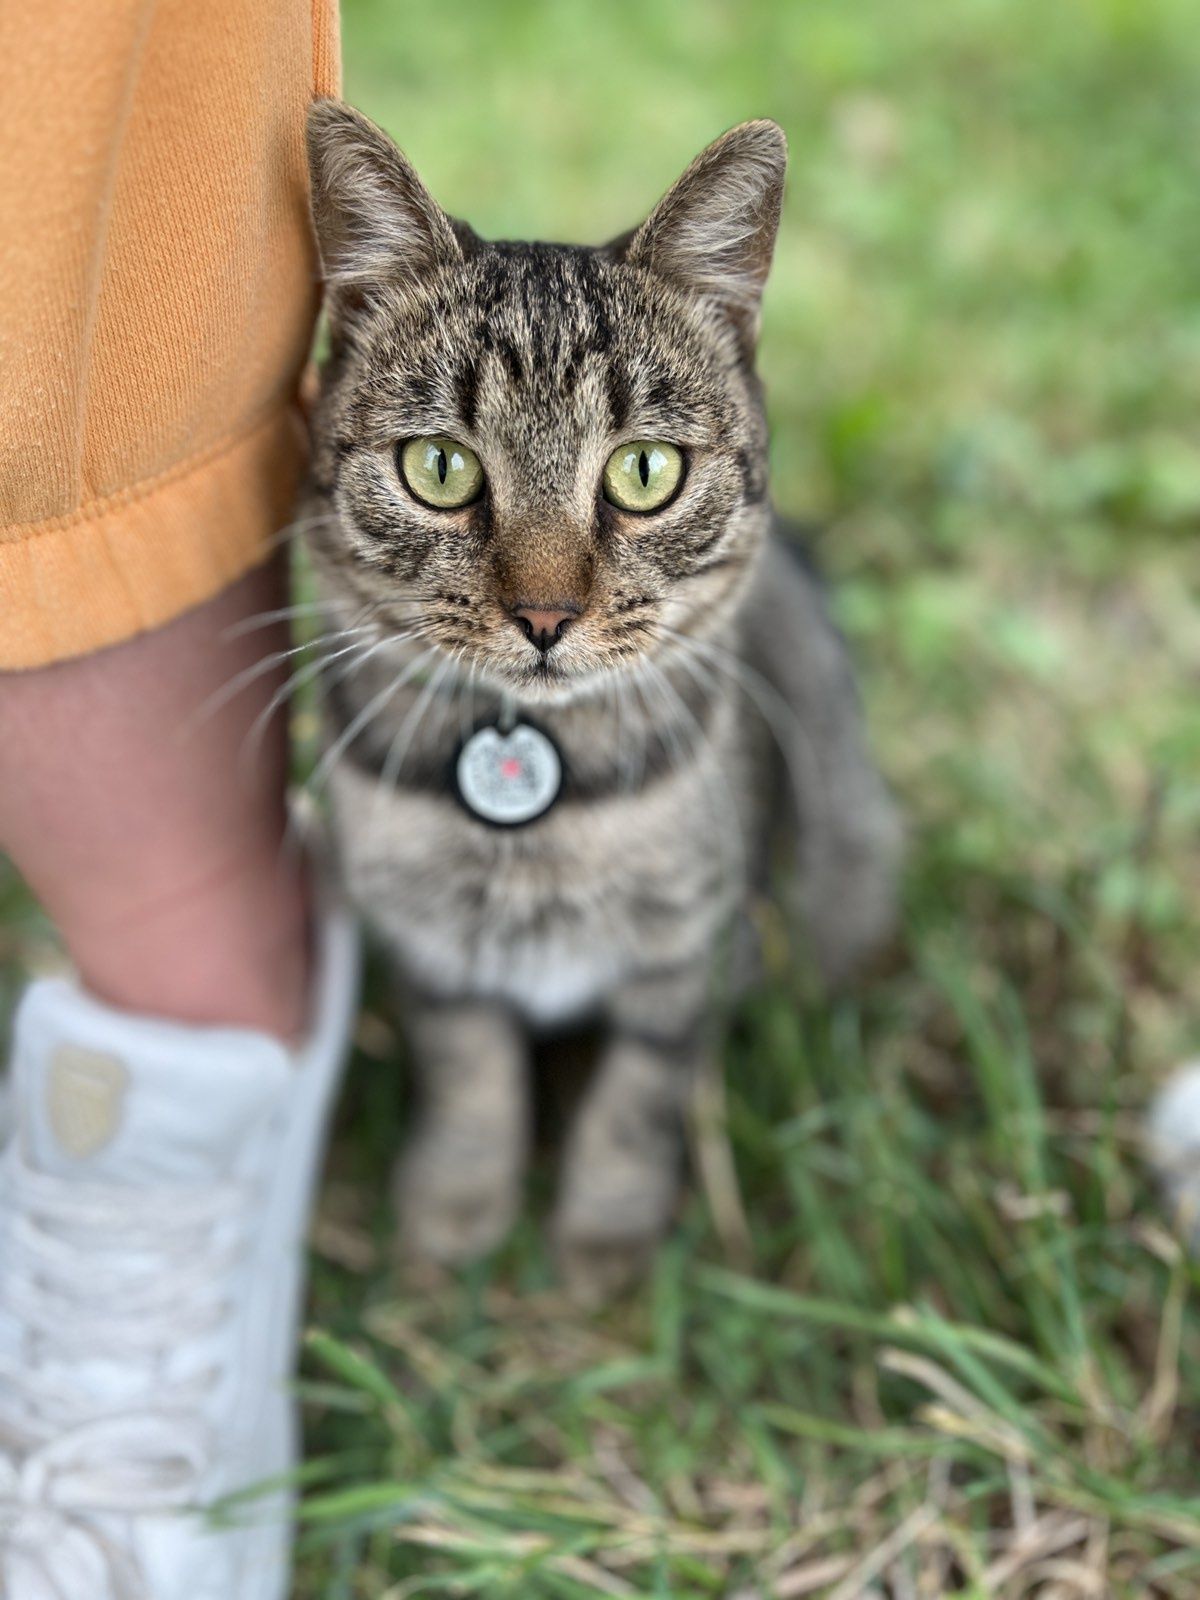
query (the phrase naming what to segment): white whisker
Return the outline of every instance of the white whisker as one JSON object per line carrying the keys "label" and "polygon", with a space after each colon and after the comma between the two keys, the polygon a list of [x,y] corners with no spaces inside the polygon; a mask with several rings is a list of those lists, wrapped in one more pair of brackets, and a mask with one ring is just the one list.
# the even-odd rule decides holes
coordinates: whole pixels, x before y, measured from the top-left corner
{"label": "white whisker", "polygon": [[335,511],[327,510],[309,513],[295,519],[279,529],[269,538],[264,547],[264,554],[271,554],[295,538],[320,529],[339,525],[342,517]]}
{"label": "white whisker", "polygon": [[[647,750],[647,743],[644,725],[642,729],[634,728],[633,748],[638,754],[637,776],[630,786],[631,792],[636,792],[641,789],[645,777]],[[636,695],[643,723],[649,723],[652,727],[655,720],[643,693],[639,674],[635,671],[624,680],[627,688]]]}
{"label": "white whisker", "polygon": [[784,761],[796,801],[799,806],[812,794],[813,780],[819,780],[822,790],[827,789],[819,770],[810,762],[810,771],[804,771],[800,764],[803,755],[808,755],[811,749],[811,736],[794,709],[771,682],[733,652],[710,641],[700,641],[660,624],[662,632],[676,642],[681,651],[693,655],[702,668],[707,667],[722,673],[744,693],[758,712],[771,735]]}
{"label": "white whisker", "polygon": [[395,675],[367,703],[347,725],[332,744],[324,752],[304,789],[311,795],[318,793],[327,780],[340,757],[360,731],[365,728],[391,697],[398,692],[427,659],[436,653],[436,646],[431,645],[421,652]]}
{"label": "white whisker", "polygon": [[474,728],[474,697],[478,671],[478,663],[473,661],[466,688],[466,694],[458,696],[459,712],[459,726],[460,742],[465,742]]}
{"label": "white whisker", "polygon": [[403,719],[388,748],[376,790],[372,823],[373,828],[377,829],[382,819],[384,803],[397,789],[403,764],[429,707],[454,664],[449,657],[440,663]]}
{"label": "white whisker", "polygon": [[[347,646],[304,663],[278,687],[267,706],[259,713],[247,734],[242,750],[243,761],[254,756],[273,715],[291,698],[315,679],[319,678],[332,664],[348,655],[352,656],[351,668],[384,645],[400,641],[389,636],[368,645],[355,639]],[[353,631],[358,634],[374,632],[375,624],[369,624]],[[344,671],[338,674],[337,682],[346,675]]]}
{"label": "white whisker", "polygon": [[672,701],[691,725],[693,732],[692,748],[705,790],[711,802],[714,782],[721,802],[714,814],[724,853],[727,838],[733,843],[733,858],[729,863],[729,883],[738,885],[744,880],[746,865],[741,817],[731,785],[719,767],[714,768],[706,758],[710,748],[708,736],[703,727],[663,670],[648,659],[643,665],[660,684],[662,693],[668,697],[668,709]]}
{"label": "white whisker", "polygon": [[240,692],[289,659],[366,629],[346,629],[318,636],[314,639],[278,651],[270,652],[239,672],[210,695],[184,722],[180,731],[181,737],[189,737],[199,724],[205,721],[235,698]]}
{"label": "white whisker", "polygon": [[260,630],[280,621],[289,621],[323,613],[328,609],[324,601],[313,601],[279,607],[244,618],[222,631],[220,636],[223,641],[235,640],[255,631]]}

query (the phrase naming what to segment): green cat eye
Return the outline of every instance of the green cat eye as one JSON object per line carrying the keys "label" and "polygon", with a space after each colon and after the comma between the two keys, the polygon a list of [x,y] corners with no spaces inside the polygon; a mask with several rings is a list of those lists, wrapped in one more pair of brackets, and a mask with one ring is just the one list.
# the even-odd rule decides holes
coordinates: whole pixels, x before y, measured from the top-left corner
{"label": "green cat eye", "polygon": [[477,498],[483,486],[483,471],[477,456],[463,444],[444,436],[425,436],[403,443],[399,453],[401,474],[408,489],[422,503],[438,509],[451,509],[464,506]]}
{"label": "green cat eye", "polygon": [[657,509],[671,499],[682,480],[684,463],[681,451],[672,444],[658,441],[638,440],[621,446],[609,456],[603,476],[605,497],[612,503],[625,510],[644,512]]}

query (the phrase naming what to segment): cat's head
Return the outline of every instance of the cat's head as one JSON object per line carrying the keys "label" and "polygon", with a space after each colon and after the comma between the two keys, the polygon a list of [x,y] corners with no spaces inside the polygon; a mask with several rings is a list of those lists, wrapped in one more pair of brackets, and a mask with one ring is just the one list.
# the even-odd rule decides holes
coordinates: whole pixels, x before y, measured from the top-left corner
{"label": "cat's head", "polygon": [[753,360],[760,301],[779,220],[786,156],[783,134],[771,121],[746,122],[702,152],[640,226],[604,248],[486,242],[441,210],[386,134],[339,102],[321,101],[311,111],[309,133],[313,212],[325,279],[331,344],[315,419],[314,486],[333,514],[312,518],[318,565],[383,627],[414,636],[479,669],[484,678],[536,695],[566,696],[599,674],[628,665],[732,604],[767,525],[766,426]]}

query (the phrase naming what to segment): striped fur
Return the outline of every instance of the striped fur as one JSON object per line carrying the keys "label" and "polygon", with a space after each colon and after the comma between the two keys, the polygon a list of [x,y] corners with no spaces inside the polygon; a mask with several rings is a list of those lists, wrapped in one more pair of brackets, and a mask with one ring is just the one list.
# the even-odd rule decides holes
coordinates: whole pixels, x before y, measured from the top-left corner
{"label": "striped fur", "polygon": [[[456,1261],[488,1249],[504,1234],[517,1208],[528,1131],[527,1034],[590,1014],[603,1022],[606,1045],[566,1148],[556,1230],[565,1270],[583,1292],[603,1295],[629,1278],[668,1223],[674,1205],[686,1093],[713,1042],[714,995],[729,992],[728,961],[750,892],[764,885],[775,843],[785,844],[814,962],[830,981],[843,977],[888,928],[898,844],[897,823],[864,746],[851,674],[812,579],[772,533],[764,408],[752,361],[758,304],[778,221],[785,156],[780,130],[760,121],[731,131],[697,159],[640,229],[604,248],[484,242],[440,210],[386,136],[349,108],[326,101],[313,110],[310,137],[315,221],[327,280],[332,345],[314,418],[314,461],[302,517],[330,633],[327,765],[346,879],[395,954],[424,1095],[424,1120],[399,1175],[407,1239],[419,1250]],[[469,816],[453,799],[447,778],[461,738],[509,705],[551,733],[565,758],[565,790],[548,815],[524,829],[496,830]],[[446,433],[477,452],[488,478],[484,497],[459,511],[432,511],[409,496],[395,467],[398,441]],[[677,498],[655,514],[625,514],[601,496],[601,472],[611,449],[630,438],[664,438],[684,450],[687,474]],[[567,607],[577,619],[544,656],[513,622],[515,605]]]}

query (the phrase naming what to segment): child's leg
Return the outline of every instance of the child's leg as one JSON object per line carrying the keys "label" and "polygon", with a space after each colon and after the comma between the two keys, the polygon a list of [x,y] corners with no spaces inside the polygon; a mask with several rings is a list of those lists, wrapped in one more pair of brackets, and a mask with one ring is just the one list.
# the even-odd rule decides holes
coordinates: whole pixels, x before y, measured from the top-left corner
{"label": "child's leg", "polygon": [[86,658],[21,673],[0,674],[0,841],[60,930],[85,986],[98,997],[123,1008],[189,1022],[240,1024],[291,1038],[304,1024],[307,957],[303,883],[295,853],[283,853],[286,717],[277,713],[262,739],[248,742],[249,731],[277,688],[286,665],[259,675],[207,717],[198,710],[236,675],[287,643],[280,624],[229,636],[238,623],[279,605],[280,581],[275,565],[258,569],[218,597],[160,629]]}
{"label": "child's leg", "polygon": [[285,643],[279,627],[229,632],[279,603],[278,575],[264,568],[163,629],[78,661],[0,677],[0,838],[60,928],[83,982],[33,982],[18,1009],[10,1048],[12,1135],[0,1153],[0,1466],[5,1484],[0,1532],[0,1588],[7,1597],[10,1556],[37,1594],[114,1597],[132,1583],[149,1600],[189,1600],[198,1593],[279,1600],[288,1592],[290,1528],[279,1496],[216,1539],[192,1510],[257,1483],[282,1481],[295,1465],[290,1390],[301,1301],[304,1232],[329,1109],[356,1008],[354,937],[347,916],[325,903],[316,917],[311,961],[302,863],[285,845],[285,718],[277,713],[260,746],[246,738],[280,684],[284,662],[256,675],[206,717],[198,709]]}

